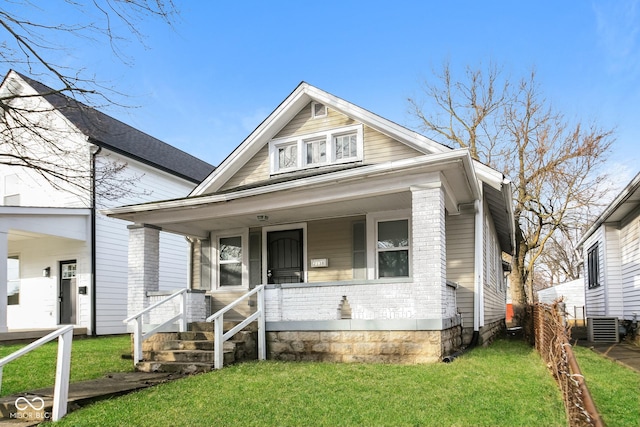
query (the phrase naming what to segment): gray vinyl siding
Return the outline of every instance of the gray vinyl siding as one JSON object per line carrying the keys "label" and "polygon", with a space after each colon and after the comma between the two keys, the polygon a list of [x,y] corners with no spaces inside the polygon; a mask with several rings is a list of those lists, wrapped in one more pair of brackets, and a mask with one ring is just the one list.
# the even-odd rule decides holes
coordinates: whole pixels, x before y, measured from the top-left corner
{"label": "gray vinyl siding", "polygon": [[330,108],[329,107],[327,117],[311,118],[311,103],[310,103],[298,113],[274,138],[275,139],[307,134],[330,129],[356,124],[356,121]]}
{"label": "gray vinyl siding", "polygon": [[364,162],[368,164],[374,164],[410,158],[422,155],[423,154],[375,130],[365,126],[364,131]]}
{"label": "gray vinyl siding", "polygon": [[624,309],[624,318],[629,319],[633,319],[633,313],[640,313],[640,211],[635,210],[623,223],[620,235],[621,258],[622,290],[624,297],[623,305]]}
{"label": "gray vinyl siding", "polygon": [[506,289],[503,285],[503,279],[500,247],[493,220],[485,203],[484,252],[484,265],[485,279],[483,284],[484,300],[484,321],[485,325],[498,321],[506,317]]}
{"label": "gray vinyl siding", "polygon": [[366,219],[364,217],[347,217],[341,218],[308,222],[307,227],[308,249],[308,260],[316,258],[328,258],[330,267],[312,268],[308,265],[308,282],[344,281],[353,279],[353,259],[352,226],[354,221]]}
{"label": "gray vinyl siding", "polygon": [[464,326],[473,326],[474,316],[474,230],[474,214],[472,211],[455,215],[446,215],[446,252],[447,262],[446,279],[458,283],[459,286],[456,292],[458,310],[462,313]]}
{"label": "gray vinyl siding", "polygon": [[270,176],[269,165],[269,153],[268,144],[266,144],[258,153],[239,169],[239,171],[222,186],[220,190],[224,190],[254,183],[268,180]]}

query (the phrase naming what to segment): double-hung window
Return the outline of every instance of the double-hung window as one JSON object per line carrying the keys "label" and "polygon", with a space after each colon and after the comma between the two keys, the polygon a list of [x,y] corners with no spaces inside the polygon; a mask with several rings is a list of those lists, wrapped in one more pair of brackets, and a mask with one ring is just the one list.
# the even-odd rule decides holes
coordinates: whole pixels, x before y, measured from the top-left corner
{"label": "double-hung window", "polygon": [[352,125],[339,128],[292,137],[273,139],[269,145],[270,166],[272,174],[282,173],[334,164],[358,162],[364,160],[363,139],[363,125]]}
{"label": "double-hung window", "polygon": [[220,237],[219,242],[219,286],[242,286],[242,236],[233,236],[231,237]]}
{"label": "double-hung window", "polygon": [[587,256],[588,282],[588,288],[594,288],[600,286],[599,277],[599,254],[598,245],[597,243],[588,249]]}
{"label": "double-hung window", "polygon": [[408,219],[397,219],[399,220],[381,221],[377,222],[377,269],[379,278],[386,277],[408,277],[410,273],[409,271],[410,253],[409,224]]}

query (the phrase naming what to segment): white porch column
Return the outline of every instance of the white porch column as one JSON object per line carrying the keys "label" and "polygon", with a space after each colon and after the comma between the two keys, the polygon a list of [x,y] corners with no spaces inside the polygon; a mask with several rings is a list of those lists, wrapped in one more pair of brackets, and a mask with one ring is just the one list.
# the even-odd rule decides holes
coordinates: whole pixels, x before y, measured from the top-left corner
{"label": "white porch column", "polygon": [[0,230],[0,333],[7,332],[7,318],[8,314],[7,305],[7,300],[8,274],[7,270],[8,248],[8,230]]}
{"label": "white porch column", "polygon": [[425,310],[417,315],[423,318],[440,318],[444,316],[445,305],[443,300],[446,290],[446,247],[445,224],[445,194],[440,182],[435,182],[424,185],[411,187],[412,197],[412,238],[411,247],[412,275],[416,290],[416,303]]}
{"label": "white porch column", "polygon": [[143,224],[128,225],[129,234],[128,275],[128,316],[134,315],[145,308],[149,305],[147,295],[148,291],[159,291],[159,236],[160,228],[151,225]]}

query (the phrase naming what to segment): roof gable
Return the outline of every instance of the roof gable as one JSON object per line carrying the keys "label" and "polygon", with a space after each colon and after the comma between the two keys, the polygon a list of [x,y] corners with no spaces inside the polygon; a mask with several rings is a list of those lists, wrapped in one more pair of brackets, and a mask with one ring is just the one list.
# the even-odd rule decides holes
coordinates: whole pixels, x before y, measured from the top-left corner
{"label": "roof gable", "polygon": [[192,182],[199,183],[204,179],[214,170],[214,166],[132,127],[114,118],[56,91],[41,83],[17,72],[13,72],[40,95],[89,139],[91,143],[118,153]]}
{"label": "roof gable", "polygon": [[319,103],[355,122],[360,123],[374,130],[392,138],[423,154],[448,153],[451,149],[408,129],[308,84],[303,81],[222,163],[219,167],[192,192],[192,196],[212,193],[219,190],[272,139],[287,132],[286,127],[299,115],[300,111],[307,107],[313,102]]}

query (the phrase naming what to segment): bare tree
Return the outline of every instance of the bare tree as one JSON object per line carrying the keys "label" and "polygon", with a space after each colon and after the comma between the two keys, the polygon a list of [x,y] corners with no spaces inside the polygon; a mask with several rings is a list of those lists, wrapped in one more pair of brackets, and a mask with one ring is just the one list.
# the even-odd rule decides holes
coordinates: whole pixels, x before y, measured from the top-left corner
{"label": "bare tree", "polygon": [[584,218],[593,207],[599,204],[606,189],[605,176],[599,172],[613,141],[613,131],[602,129],[595,125],[586,126],[581,122],[571,123],[542,97],[534,71],[515,84],[493,65],[485,69],[467,68],[464,81],[458,82],[451,77],[450,65],[444,64],[442,73],[436,75],[435,83],[425,82],[424,89],[428,105],[409,98],[412,113],[418,118],[421,129],[436,137],[445,137],[459,147],[468,148],[474,159],[484,162],[507,175],[514,183],[514,209],[516,237],[515,253],[512,259],[511,294],[516,317],[520,317],[525,303],[533,301],[535,270],[550,271],[556,267],[544,264],[546,252],[550,245],[556,250],[567,250],[563,257],[566,264],[566,277],[574,277],[579,260],[572,253],[572,244],[558,245],[562,238],[574,242],[576,231],[585,223],[576,221]]}
{"label": "bare tree", "polygon": [[[42,177],[54,187],[81,194],[85,194],[93,176],[98,184],[96,189],[102,197],[109,199],[118,198],[133,187],[132,177],[124,178],[119,173],[125,165],[115,162],[105,161],[95,165],[88,165],[89,155],[80,144],[74,144],[67,130],[57,125],[54,119],[54,110],[71,109],[84,116],[87,125],[97,130],[101,125],[92,109],[113,105],[124,106],[121,95],[93,73],[84,69],[71,69],[62,61],[70,54],[67,49],[68,41],[107,44],[113,56],[128,64],[132,60],[126,56],[125,45],[132,40],[141,43],[145,42],[140,23],[150,19],[156,19],[170,26],[177,15],[177,10],[171,0],[94,0],[90,2],[79,2],[75,0],[62,0],[43,2],[33,2],[29,0],[14,0],[0,5],[0,32],[5,33],[0,46],[0,64],[21,74],[43,81],[46,85],[37,93],[27,90],[15,82],[5,82],[5,88],[0,94],[0,164],[23,168]],[[51,22],[50,11],[55,9],[61,22]],[[55,100],[55,107],[41,99]]]}

